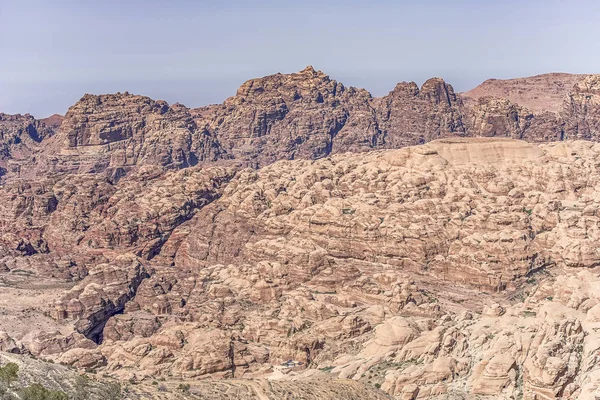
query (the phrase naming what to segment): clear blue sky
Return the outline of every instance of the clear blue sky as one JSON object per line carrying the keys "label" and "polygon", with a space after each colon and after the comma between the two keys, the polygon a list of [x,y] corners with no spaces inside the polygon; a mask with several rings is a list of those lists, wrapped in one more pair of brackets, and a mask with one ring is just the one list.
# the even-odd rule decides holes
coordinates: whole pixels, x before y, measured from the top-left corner
{"label": "clear blue sky", "polygon": [[224,101],[245,80],[278,72],[298,71],[310,64],[348,85],[364,87],[377,96],[386,94],[398,81],[413,80],[420,84],[430,76],[441,76],[460,91],[469,89],[489,77],[503,78],[533,75],[546,72],[600,73],[600,53],[598,43],[600,36],[600,2],[593,0],[379,0],[364,1],[344,0],[263,1],[121,0],[0,0],[0,111],[11,113],[29,113],[42,117],[55,113],[63,113],[85,93],[133,92],[193,107]]}

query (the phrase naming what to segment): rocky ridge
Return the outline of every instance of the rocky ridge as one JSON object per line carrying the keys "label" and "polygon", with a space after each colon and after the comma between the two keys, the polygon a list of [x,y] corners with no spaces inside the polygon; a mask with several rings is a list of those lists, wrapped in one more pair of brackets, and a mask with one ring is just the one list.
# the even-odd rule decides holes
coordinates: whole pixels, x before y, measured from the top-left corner
{"label": "rocky ridge", "polygon": [[[536,142],[572,139],[597,140],[596,111],[598,77],[593,75],[550,74],[514,80],[491,80],[464,94],[456,94],[451,85],[438,78],[429,79],[419,88],[414,82],[398,84],[386,97],[374,98],[365,90],[345,86],[309,66],[298,73],[273,75],[248,81],[239,88],[236,94],[222,104],[193,109],[127,93],[107,95],[86,95],[70,108],[61,124],[58,116],[42,122],[27,116],[4,116],[0,119],[5,169],[11,164],[13,172],[3,179],[77,173],[102,173],[113,183],[134,167],[141,165],[159,165],[169,169],[178,169],[198,165],[233,162],[256,168],[281,159],[318,159],[333,153],[364,151],[420,144],[443,137],[458,136],[508,137]],[[29,151],[8,151],[19,141],[24,132],[29,132],[24,139],[35,143],[44,140],[44,144],[34,156],[30,145],[24,146]]]}
{"label": "rocky ridge", "polygon": [[517,104],[530,110],[536,114],[547,112],[558,113],[561,109],[566,96],[573,91],[574,86],[580,81],[586,78],[588,75],[581,74],[549,73],[525,78],[507,79],[491,79],[487,80],[475,88],[461,94],[467,101],[473,100],[477,100],[482,97],[491,96],[508,100],[512,103]]}

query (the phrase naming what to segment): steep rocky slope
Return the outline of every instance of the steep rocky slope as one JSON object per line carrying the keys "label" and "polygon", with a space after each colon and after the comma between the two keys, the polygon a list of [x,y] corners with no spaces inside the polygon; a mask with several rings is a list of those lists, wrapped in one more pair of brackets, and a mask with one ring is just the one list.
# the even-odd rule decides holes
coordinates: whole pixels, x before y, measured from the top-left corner
{"label": "steep rocky slope", "polygon": [[34,170],[57,173],[104,173],[114,182],[136,165],[159,165],[168,168],[183,168],[195,165],[233,160],[251,167],[260,167],[281,159],[317,159],[332,153],[369,150],[375,148],[394,148],[425,142],[442,136],[465,135],[465,128],[461,120],[462,104],[450,86],[440,79],[430,79],[420,89],[414,84],[400,84],[385,98],[375,99],[364,89],[349,88],[308,66],[298,73],[273,75],[248,81],[241,86],[236,95],[226,100],[223,104],[192,110],[178,104],[170,106],[164,102],[126,93],[110,95],[87,95],[69,109],[57,135],[47,145],[47,155],[36,161]]}
{"label": "steep rocky slope", "polygon": [[[420,88],[414,83],[400,83],[386,97],[374,98],[365,90],[345,86],[309,66],[298,73],[273,75],[248,81],[241,86],[235,95],[222,104],[195,109],[126,93],[107,95],[86,95],[70,108],[61,124],[59,118],[37,121],[29,116],[0,116],[0,128],[5,180],[71,173],[101,173],[114,183],[137,165],[152,165],[174,170],[197,165],[232,162],[252,167],[262,167],[280,159],[318,159],[334,153],[401,147],[423,143],[443,137],[460,136],[510,137],[535,142],[582,138],[594,141],[598,139],[597,123],[598,76],[592,75],[551,74],[515,80],[491,80],[462,95],[457,95],[449,84],[438,78],[429,79]],[[36,146],[44,139],[44,146]]]}
{"label": "steep rocky slope", "polygon": [[9,172],[19,177],[20,169],[20,165],[19,161],[31,162],[31,157],[35,154],[39,147],[41,141],[50,137],[55,134],[62,121],[61,115],[54,115],[45,119],[37,120],[32,116],[28,114],[24,115],[9,115],[0,112],[0,178]]}

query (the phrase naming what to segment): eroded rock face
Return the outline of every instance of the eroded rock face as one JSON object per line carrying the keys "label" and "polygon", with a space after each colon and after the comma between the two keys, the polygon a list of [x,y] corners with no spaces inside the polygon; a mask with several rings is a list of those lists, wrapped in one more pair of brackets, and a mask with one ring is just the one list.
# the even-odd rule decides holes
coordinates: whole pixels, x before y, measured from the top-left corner
{"label": "eroded rock face", "polygon": [[175,227],[192,217],[197,210],[219,197],[221,188],[235,175],[235,169],[218,167],[202,169],[194,168],[170,172],[158,167],[145,166],[138,169],[120,183],[110,183],[103,175],[91,174],[74,174],[66,177],[35,181],[17,181],[8,183],[0,192],[3,200],[0,204],[1,230],[0,244],[7,253],[25,255],[51,253],[55,259],[68,257],[71,264],[80,265],[92,263],[97,256],[102,263],[102,250],[125,249],[145,258],[151,258],[160,248]]}
{"label": "eroded rock face", "polygon": [[565,97],[572,91],[574,86],[587,77],[587,75],[577,74],[555,73],[549,73],[525,78],[507,79],[491,79],[487,80],[475,88],[460,95],[465,98],[477,100],[483,97],[489,96],[507,100],[514,104],[517,104],[530,110],[535,114],[542,114],[546,112],[559,113],[562,108]]}
{"label": "eroded rock face", "polygon": [[381,133],[377,126],[375,112],[371,105],[371,96],[366,90],[346,87],[323,73],[309,67],[297,73],[287,75],[278,74],[248,81],[239,88],[236,95],[226,100],[223,105],[212,108],[202,120],[206,121],[208,129],[216,135],[224,148],[236,159],[245,161],[251,166],[262,166],[281,159],[307,158],[312,159],[325,156],[333,151],[364,150],[374,147],[381,141]]}
{"label": "eroded rock face", "polygon": [[[596,266],[596,255],[593,250],[594,230],[575,234],[566,218],[574,212],[573,220],[596,218],[593,203],[580,202],[566,206],[571,195],[585,188],[594,189],[598,175],[588,173],[595,161],[596,147],[584,142],[543,148],[509,140],[470,140],[448,139],[413,148],[354,157],[336,156],[314,163],[309,161],[281,162],[258,171],[243,172],[228,186],[222,199],[204,209],[182,228],[190,232],[175,253],[175,264],[182,269],[196,270],[217,263],[227,264],[241,260],[279,262],[285,265],[285,273],[300,281],[309,281],[317,274],[338,269],[341,262],[344,276],[333,278],[333,282],[365,276],[367,269],[389,264],[405,271],[425,274],[490,291],[501,289],[517,278],[543,266],[558,263],[570,266]],[[589,164],[565,171],[558,160],[583,156],[579,154],[594,154]],[[586,208],[591,215],[583,217]],[[564,234],[569,232],[569,245]],[[173,240],[167,247],[178,245]]]}
{"label": "eroded rock face", "polygon": [[[593,105],[595,75],[550,74],[515,80],[491,80],[462,95],[456,94],[451,85],[438,78],[429,79],[420,88],[414,83],[401,83],[385,97],[374,98],[365,90],[345,86],[310,66],[297,73],[272,75],[245,82],[233,96],[220,105],[189,109],[180,104],[169,105],[165,102],[127,93],[85,96],[70,108],[61,124],[59,118],[36,121],[30,116],[3,116],[4,170],[8,180],[20,175],[31,178],[37,175],[72,173],[100,173],[114,183],[137,165],[157,165],[174,170],[200,164],[235,161],[245,166],[260,167],[281,159],[318,159],[333,153],[364,151],[380,148],[399,148],[451,136],[501,136],[540,142],[569,139],[596,139],[595,119],[598,112]],[[22,136],[34,144],[44,139],[45,144],[35,159],[32,151],[9,151]]]}
{"label": "eroded rock face", "polygon": [[37,120],[32,116],[28,114],[24,115],[11,115],[0,112],[0,178],[9,172],[17,176],[21,174],[21,162],[25,159],[28,163],[31,157],[39,150],[39,144],[42,140],[47,139],[54,135],[57,131],[63,117],[57,114],[45,119]]}
{"label": "eroded rock face", "polygon": [[157,165],[172,168],[184,168],[206,161],[214,161],[224,156],[216,140],[203,128],[197,125],[186,107],[176,104],[169,106],[165,101],[155,101],[147,97],[120,93],[112,95],[86,95],[67,112],[55,141],[60,151],[55,155],[48,155],[47,165],[57,172],[106,172],[112,179],[116,179],[133,165]]}
{"label": "eroded rock face", "polygon": [[566,121],[565,130],[567,136],[574,139],[597,140],[600,130],[600,75],[591,75],[580,81],[574,87],[573,92],[569,94],[565,101],[563,111],[563,117]]}
{"label": "eroded rock face", "polygon": [[76,330],[89,338],[98,342],[102,341],[102,333],[106,323],[111,316],[123,311],[127,302],[133,298],[139,285],[148,275],[144,269],[133,254],[127,254],[116,257],[114,264],[100,264],[89,270],[86,278],[78,285],[69,290],[55,305],[55,318],[60,319],[68,318],[77,320]]}
{"label": "eroded rock face", "polygon": [[462,119],[464,113],[462,101],[454,92],[453,87],[439,78],[433,78],[426,81],[420,89],[414,82],[409,83],[403,82],[398,84],[395,89],[386,96],[376,100],[375,105],[377,109],[378,125],[382,129],[383,137],[381,143],[385,148],[398,148],[410,145],[420,144],[443,137],[452,136],[465,136],[467,132]]}
{"label": "eroded rock face", "polygon": [[469,132],[477,132],[477,136],[492,137],[507,137],[526,140],[532,142],[547,142],[563,140],[565,135],[562,120],[554,113],[546,111],[536,114],[524,107],[507,99],[488,96],[480,98],[467,108]]}

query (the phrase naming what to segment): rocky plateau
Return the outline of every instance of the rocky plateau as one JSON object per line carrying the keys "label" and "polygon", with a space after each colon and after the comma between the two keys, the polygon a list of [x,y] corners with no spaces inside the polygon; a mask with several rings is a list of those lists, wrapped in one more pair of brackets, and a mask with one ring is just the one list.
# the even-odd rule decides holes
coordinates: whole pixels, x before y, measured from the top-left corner
{"label": "rocky plateau", "polygon": [[248,81],[224,103],[195,109],[128,93],[85,95],[62,116],[37,120],[29,115],[0,115],[0,365],[14,361],[24,372],[22,383],[38,380],[68,393],[77,393],[81,374],[86,373],[89,398],[107,398],[109,383],[120,382],[122,399],[201,399],[598,399],[600,387],[600,75],[550,74],[511,80],[491,80],[463,94],[438,77],[421,84],[401,82],[386,96],[374,99],[366,90],[345,86],[309,66],[298,73],[273,75]]}

